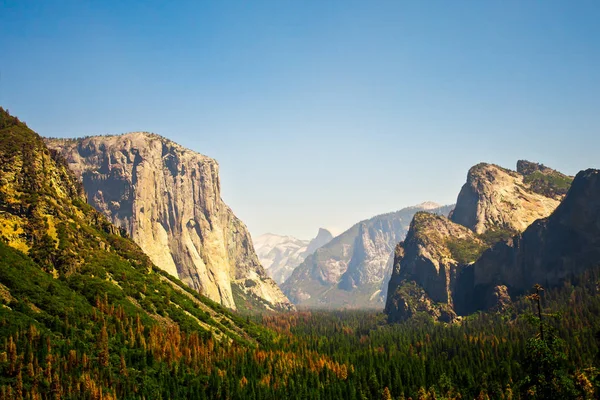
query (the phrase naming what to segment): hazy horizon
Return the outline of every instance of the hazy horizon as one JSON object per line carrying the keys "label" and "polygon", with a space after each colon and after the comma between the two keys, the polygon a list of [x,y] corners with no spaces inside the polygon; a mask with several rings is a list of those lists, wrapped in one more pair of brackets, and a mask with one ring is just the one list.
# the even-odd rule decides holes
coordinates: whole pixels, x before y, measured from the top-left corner
{"label": "hazy horizon", "polygon": [[597,152],[600,147],[600,5],[596,2],[444,2],[422,3],[380,2],[177,2],[67,2],[0,1],[0,104],[43,136],[69,137],[142,131],[154,132],[217,160],[220,165],[223,198],[256,237],[267,232],[311,240],[320,226],[340,233],[358,221],[430,200],[443,205],[454,203],[470,166],[483,161],[514,169],[519,158],[539,162],[570,175],[587,168],[600,168]]}

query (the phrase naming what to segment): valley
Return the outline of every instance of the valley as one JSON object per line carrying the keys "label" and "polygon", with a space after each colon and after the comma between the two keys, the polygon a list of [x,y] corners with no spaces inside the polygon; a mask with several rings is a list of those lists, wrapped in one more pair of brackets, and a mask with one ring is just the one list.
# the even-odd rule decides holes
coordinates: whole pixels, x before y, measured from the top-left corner
{"label": "valley", "polygon": [[595,400],[600,398],[600,16],[599,1],[222,1],[102,1],[0,0],[0,400]]}
{"label": "valley", "polygon": [[[20,120],[0,108],[0,228],[0,337],[0,397],[4,399],[108,399],[133,398],[263,399],[298,398],[346,399],[523,398],[593,398],[598,392],[600,245],[600,170],[589,169],[570,177],[543,165],[521,160],[515,172],[489,163],[472,166],[455,205],[443,206],[428,202],[361,221],[336,237],[322,228],[312,241],[271,234],[252,240],[246,227],[220,198],[217,162],[156,135],[141,133],[79,139],[43,139]],[[531,292],[535,284],[542,284],[543,292]]]}

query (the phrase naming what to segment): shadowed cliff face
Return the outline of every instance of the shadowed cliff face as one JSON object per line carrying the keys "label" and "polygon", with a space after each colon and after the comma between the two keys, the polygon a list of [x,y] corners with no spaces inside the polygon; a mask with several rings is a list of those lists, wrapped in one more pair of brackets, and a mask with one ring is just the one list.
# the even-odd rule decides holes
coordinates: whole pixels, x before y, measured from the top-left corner
{"label": "shadowed cliff face", "polygon": [[156,265],[182,280],[186,284],[227,307],[236,308],[233,285],[237,285],[243,292],[257,296],[267,303],[266,307],[287,308],[291,305],[272,279],[267,276],[257,258],[247,229],[221,199],[217,161],[186,149],[157,135],[145,133],[132,133],[119,136],[93,137],[77,140],[47,140],[48,146],[60,152],[68,162],[69,166],[82,181],[90,204],[103,213],[116,225],[125,229],[149,256]]}
{"label": "shadowed cliff face", "polygon": [[418,312],[425,312],[435,319],[448,322],[454,319],[455,315],[452,309],[453,305],[453,295],[456,278],[462,266],[457,259],[455,243],[473,243],[478,246],[484,246],[472,231],[441,216],[422,212],[415,214],[405,241],[399,244],[395,250],[394,267],[389,284],[388,295],[385,311],[391,321],[403,321]]}
{"label": "shadowed cliff face", "polygon": [[459,278],[457,286],[462,295],[457,301],[457,313],[467,314],[480,309],[488,309],[495,306],[492,293],[499,286],[506,286],[510,295],[520,295],[537,283],[547,286],[554,286],[566,279],[582,273],[588,268],[600,265],[600,170],[585,170],[577,175],[563,201],[553,214],[547,218],[536,221],[521,234],[506,242],[498,243],[488,250],[472,265],[467,268]]}

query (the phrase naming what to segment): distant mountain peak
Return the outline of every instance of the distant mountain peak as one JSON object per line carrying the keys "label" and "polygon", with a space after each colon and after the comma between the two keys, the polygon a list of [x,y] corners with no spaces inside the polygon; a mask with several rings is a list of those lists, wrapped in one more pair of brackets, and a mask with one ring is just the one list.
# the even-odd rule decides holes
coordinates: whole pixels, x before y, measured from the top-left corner
{"label": "distant mountain peak", "polygon": [[403,240],[415,212],[427,210],[442,215],[447,215],[452,206],[429,209],[434,203],[428,202],[421,205],[404,208],[398,211],[379,215],[357,223],[306,258],[283,284],[282,288],[292,301],[307,307],[343,308],[348,307],[382,307],[387,291],[387,279],[391,274],[394,248],[399,241]]}
{"label": "distant mountain peak", "polygon": [[318,237],[322,235],[331,235],[332,237],[332,234],[328,229],[324,228],[319,228],[319,230],[317,236]]}
{"label": "distant mountain peak", "polygon": [[333,235],[326,229],[320,228],[316,237],[309,241],[298,239],[292,236],[286,235],[279,235],[271,233],[264,234],[254,239],[254,246],[257,254],[261,262],[270,276],[278,283],[283,283],[292,273],[297,266],[303,262],[306,257],[312,254],[319,248],[323,246],[333,239]]}
{"label": "distant mountain peak", "polygon": [[415,205],[414,208],[418,208],[424,210],[431,210],[436,209],[441,207],[443,206],[439,204],[431,201],[428,201]]}
{"label": "distant mountain peak", "polygon": [[315,238],[311,240],[307,248],[305,257],[309,255],[314,253],[317,249],[327,244],[333,239],[333,236],[329,230],[323,228],[319,228],[318,234]]}

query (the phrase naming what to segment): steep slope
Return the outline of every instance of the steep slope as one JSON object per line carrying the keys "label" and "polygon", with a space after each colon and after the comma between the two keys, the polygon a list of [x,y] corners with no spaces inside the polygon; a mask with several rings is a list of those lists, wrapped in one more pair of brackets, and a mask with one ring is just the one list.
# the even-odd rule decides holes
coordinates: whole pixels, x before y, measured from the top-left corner
{"label": "steep slope", "polygon": [[[305,387],[325,376],[331,384],[355,385],[347,381],[353,365],[338,362],[326,354],[280,339],[289,337],[258,325],[200,294],[169,274],[153,265],[137,244],[126,237],[100,213],[86,203],[79,183],[59,155],[49,150],[39,136],[0,108],[0,282],[0,396],[4,399],[148,399],[289,398],[289,387]],[[315,388],[308,397],[324,393],[323,389]],[[308,392],[303,391],[293,398],[305,398]],[[272,321],[282,316],[274,314]]]}
{"label": "steep slope", "polygon": [[[539,164],[519,160],[516,172],[489,164],[478,164],[469,170],[467,182],[460,191],[455,209],[448,220],[425,214],[417,214],[405,241],[397,249],[385,310],[391,321],[401,321],[422,310],[437,320],[451,321],[459,314],[463,315],[480,308],[504,308],[510,300],[507,285],[497,282],[499,271],[491,272],[494,282],[474,284],[474,262],[478,264],[487,257],[481,255],[504,248],[512,241],[513,235],[520,233],[536,220],[552,213],[566,193],[565,186],[570,186],[572,178]],[[520,276],[523,284],[529,281]],[[506,255],[505,263],[512,256]],[[444,271],[444,280],[440,271]]]}
{"label": "steep slope", "polygon": [[589,268],[600,266],[600,171],[591,169],[577,174],[565,198],[550,217],[536,221],[521,234],[508,241],[498,243],[484,253],[474,264],[469,266],[460,275],[458,285],[461,295],[457,302],[457,311],[462,314],[467,314],[480,309],[488,309],[497,306],[495,292],[503,290],[513,297],[523,293],[536,283],[549,287],[558,285],[564,280],[580,274]]}
{"label": "steep slope", "polygon": [[428,208],[433,212],[446,215],[452,207],[442,207],[429,203],[378,216],[358,223],[319,249],[296,268],[288,280],[281,287],[294,303],[304,306],[333,308],[348,307],[382,307],[387,289],[387,278],[391,272],[395,244],[404,238],[414,213]]}
{"label": "steep slope", "polygon": [[221,199],[217,161],[184,148],[158,135],[137,132],[123,135],[91,137],[76,140],[58,139],[46,139],[47,145],[66,159],[69,167],[83,183],[89,204],[107,216],[112,223],[121,228],[135,241],[157,266],[180,279],[190,287],[232,309],[253,304],[258,307],[288,309],[291,305],[272,279],[266,273],[257,258],[247,228]]}
{"label": "steep slope", "polygon": [[[212,309],[216,304],[181,285],[179,281],[159,272],[151,261],[134,242],[123,236],[121,231],[86,203],[82,188],[59,155],[46,147],[42,139],[23,123],[0,107],[0,224],[0,237],[7,246],[2,248],[3,254],[12,254],[26,264],[34,263],[49,277],[57,282],[69,283],[75,281],[85,285],[86,296],[93,299],[95,295],[113,294],[127,303],[127,307],[141,311],[155,319],[161,319],[161,315],[153,315],[159,308],[166,310],[174,307],[185,310],[183,303],[158,307],[154,302],[165,302],[159,297],[168,292],[177,297],[193,299],[199,309],[221,319],[222,308]],[[157,295],[149,293],[145,296],[139,290],[139,283],[155,286]],[[149,299],[140,304],[136,300]],[[41,304],[34,304],[41,309],[45,307]],[[231,331],[218,325],[225,332]],[[194,310],[190,316],[198,314]],[[96,287],[86,286],[93,283]]]}
{"label": "steep slope", "polygon": [[406,320],[418,312],[425,312],[437,320],[451,322],[456,316],[453,310],[453,293],[457,275],[466,257],[476,257],[486,246],[471,230],[453,222],[447,218],[424,212],[418,212],[414,217],[405,241],[398,244],[395,251],[393,274],[390,280],[385,310],[391,322]]}
{"label": "steep slope", "polygon": [[569,189],[574,177],[565,175],[553,169],[547,167],[542,164],[535,163],[520,159],[517,163],[517,172],[524,177],[524,183],[528,185],[531,190],[544,196],[560,200],[565,196]]}
{"label": "steep slope", "polygon": [[456,207],[451,216],[452,221],[468,227],[478,234],[482,234],[491,228],[517,232],[521,232],[536,219],[547,217],[558,205],[563,196],[564,187],[569,185],[571,178],[543,166],[525,161],[518,161],[518,172],[505,169],[496,165],[481,163],[471,168],[468,173],[467,179],[458,196]]}
{"label": "steep slope", "polygon": [[282,284],[292,273],[295,268],[309,255],[327,243],[333,238],[330,232],[321,227],[316,237],[311,240],[301,240],[291,236],[284,236],[267,233],[254,239],[254,245],[258,258],[268,273],[278,284]]}

